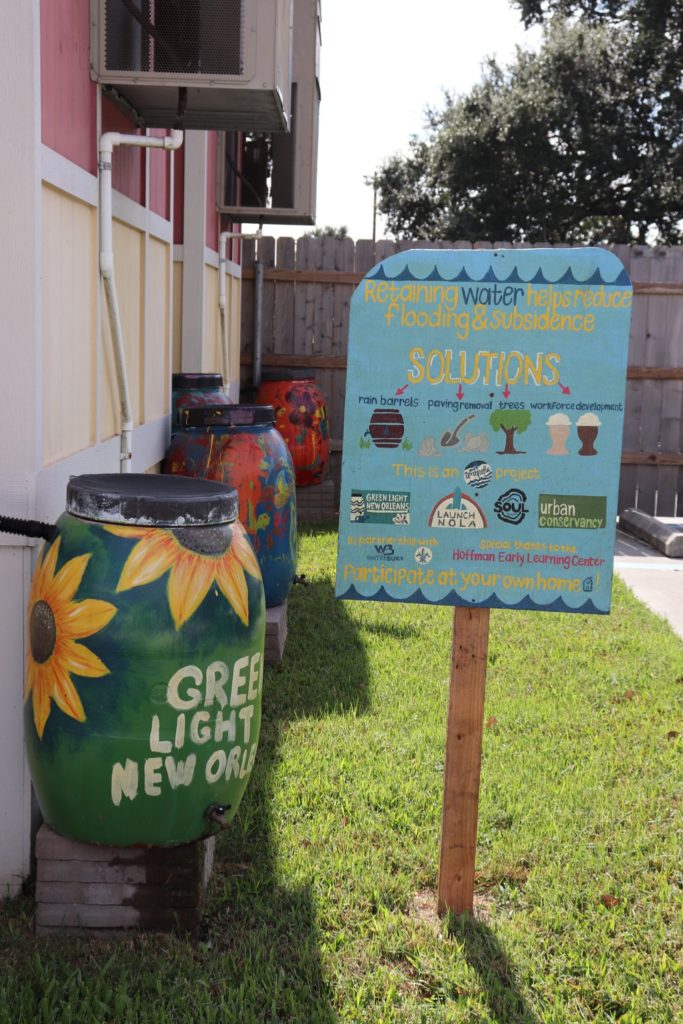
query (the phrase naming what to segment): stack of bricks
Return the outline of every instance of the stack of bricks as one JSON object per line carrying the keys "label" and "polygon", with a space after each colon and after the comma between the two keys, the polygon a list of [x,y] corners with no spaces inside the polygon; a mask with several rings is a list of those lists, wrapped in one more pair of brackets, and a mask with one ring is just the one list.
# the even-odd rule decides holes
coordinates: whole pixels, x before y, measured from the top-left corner
{"label": "stack of bricks", "polygon": [[200,925],[205,893],[212,868],[215,842],[214,838],[174,847],[120,847],[92,845],[64,838],[43,824],[36,837],[36,905],[35,928],[39,936],[63,933],[99,937],[125,935],[137,930],[197,932]]}
{"label": "stack of bricks", "polygon": [[335,487],[333,479],[328,479],[319,484],[297,488],[296,494],[297,518],[300,523],[306,524],[320,522],[336,518],[337,512],[335,497]]}
{"label": "stack of bricks", "polygon": [[264,660],[266,664],[278,664],[282,661],[287,633],[287,600],[283,604],[266,609],[266,626]]}

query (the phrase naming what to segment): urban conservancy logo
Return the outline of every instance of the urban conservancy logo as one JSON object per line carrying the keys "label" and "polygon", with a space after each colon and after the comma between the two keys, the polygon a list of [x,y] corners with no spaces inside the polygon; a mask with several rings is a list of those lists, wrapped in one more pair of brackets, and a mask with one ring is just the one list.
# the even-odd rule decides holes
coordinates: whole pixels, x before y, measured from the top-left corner
{"label": "urban conservancy logo", "polygon": [[538,517],[539,527],[544,528],[569,529],[603,529],[606,525],[606,496],[593,496],[550,494],[539,494]]}

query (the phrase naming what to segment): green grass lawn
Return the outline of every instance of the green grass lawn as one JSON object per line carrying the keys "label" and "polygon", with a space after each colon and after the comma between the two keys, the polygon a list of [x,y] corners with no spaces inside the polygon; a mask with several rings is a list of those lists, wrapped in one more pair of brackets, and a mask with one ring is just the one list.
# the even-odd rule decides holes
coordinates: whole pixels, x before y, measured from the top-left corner
{"label": "green grass lawn", "polygon": [[582,1021],[660,1024],[683,1021],[681,747],[683,643],[616,581],[612,616],[492,612],[478,837],[475,919],[440,920],[435,913],[452,610],[338,601],[333,595],[336,534],[321,528],[303,533],[300,567],[307,584],[294,587],[289,603],[289,634],[284,662],[266,672],[263,729],[256,767],[237,819],[219,840],[202,935],[197,939],[151,935],[116,941],[34,939],[28,897],[0,907],[0,1023],[99,1022],[384,1022],[498,1022],[502,1024],[574,1024]]}

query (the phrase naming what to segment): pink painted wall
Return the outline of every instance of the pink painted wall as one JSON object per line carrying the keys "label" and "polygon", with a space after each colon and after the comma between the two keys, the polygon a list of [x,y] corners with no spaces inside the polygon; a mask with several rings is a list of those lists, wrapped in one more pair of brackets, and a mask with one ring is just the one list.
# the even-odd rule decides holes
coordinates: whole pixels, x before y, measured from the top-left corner
{"label": "pink painted wall", "polygon": [[93,175],[97,173],[96,129],[97,89],[89,75],[89,0],[43,0],[40,10],[41,48],[41,110],[42,116],[41,135],[43,143]]}
{"label": "pink painted wall", "polygon": [[[207,167],[205,221],[205,245],[217,252],[219,243],[219,221],[216,204],[218,134],[214,131],[208,131],[207,136]],[[175,153],[174,220],[174,243],[179,245],[183,243],[184,233],[184,194],[183,190],[184,172],[184,147]]]}
{"label": "pink painted wall", "polygon": [[[41,0],[41,137],[44,144],[93,175],[97,175],[97,85],[90,79],[89,62],[89,0]],[[141,150],[119,147],[114,152],[112,174],[114,188],[140,204],[145,205],[145,157]],[[169,219],[170,174],[168,154],[153,150],[150,155],[150,208],[165,219]],[[141,134],[140,130],[113,103],[102,97],[102,131],[116,131]],[[165,134],[162,129],[152,134]]]}
{"label": "pink painted wall", "polygon": [[[136,147],[120,146],[114,149],[112,159],[112,184],[115,189],[141,205],[145,205],[145,155],[143,150]],[[136,127],[116,106],[103,96],[102,101],[102,132],[113,131],[129,134],[143,134],[142,130]]]}

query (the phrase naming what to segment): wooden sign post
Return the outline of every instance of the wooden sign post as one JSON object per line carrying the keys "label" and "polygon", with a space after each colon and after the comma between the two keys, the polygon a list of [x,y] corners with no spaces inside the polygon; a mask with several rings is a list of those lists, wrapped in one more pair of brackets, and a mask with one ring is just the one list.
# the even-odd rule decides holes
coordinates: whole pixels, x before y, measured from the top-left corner
{"label": "wooden sign post", "polygon": [[454,615],[448,714],[447,721],[443,803],[438,894],[438,907],[440,914],[449,909],[458,914],[473,912],[473,901],[476,845],[489,625],[489,609],[455,608]]}
{"label": "wooden sign post", "polygon": [[441,911],[472,912],[489,617],[489,608],[606,615],[610,606],[632,288],[620,260],[604,249],[413,250],[393,254],[371,270],[356,289],[351,305],[348,351],[336,593],[342,599],[455,606],[445,770],[438,901]]}

